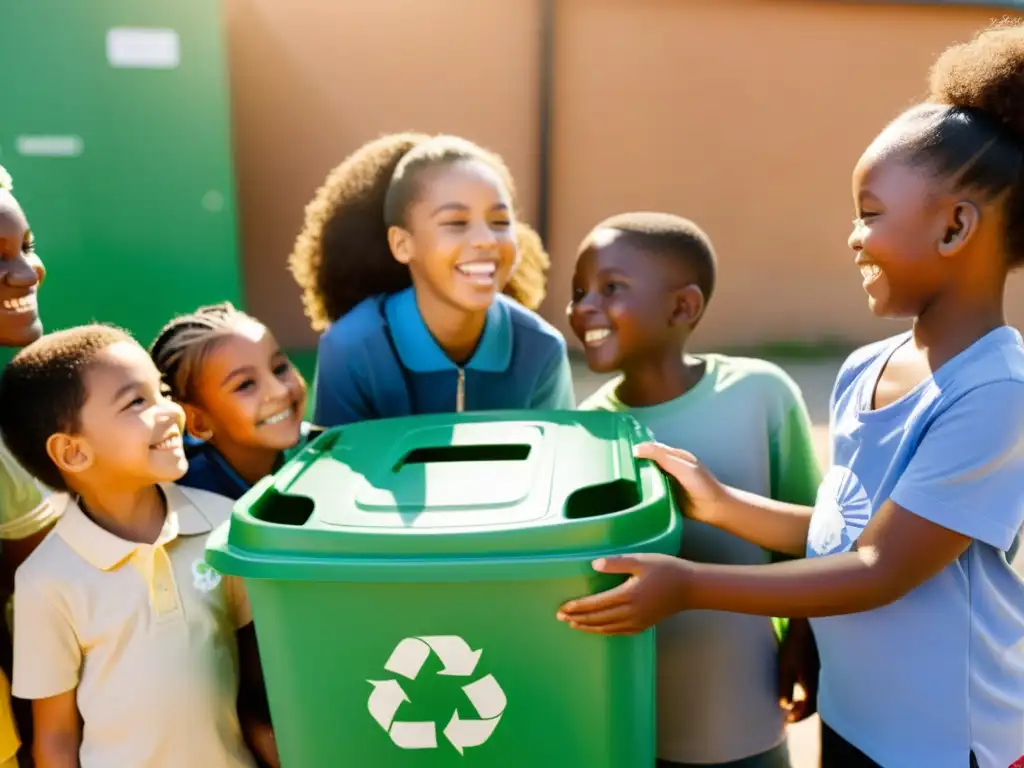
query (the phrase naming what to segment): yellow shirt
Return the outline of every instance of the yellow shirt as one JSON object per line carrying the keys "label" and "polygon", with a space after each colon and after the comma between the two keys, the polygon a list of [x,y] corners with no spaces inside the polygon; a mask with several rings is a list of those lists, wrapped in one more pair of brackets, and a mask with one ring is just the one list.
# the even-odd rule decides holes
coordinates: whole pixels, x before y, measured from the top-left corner
{"label": "yellow shirt", "polygon": [[16,756],[21,744],[15,724],[11,707],[10,688],[6,675],[0,672],[0,768],[17,768]]}
{"label": "yellow shirt", "polygon": [[162,483],[169,511],[162,533],[153,545],[125,541],[96,525],[71,501],[53,531],[17,571],[15,588],[14,695],[28,699],[48,698],[74,689],[84,723],[80,759],[81,768],[144,766],[148,768],[254,768],[254,758],[245,746],[237,716],[238,660],[235,631],[251,621],[250,607],[240,580],[222,576],[204,563],[205,540],[213,527],[228,519],[233,502],[219,495]]}

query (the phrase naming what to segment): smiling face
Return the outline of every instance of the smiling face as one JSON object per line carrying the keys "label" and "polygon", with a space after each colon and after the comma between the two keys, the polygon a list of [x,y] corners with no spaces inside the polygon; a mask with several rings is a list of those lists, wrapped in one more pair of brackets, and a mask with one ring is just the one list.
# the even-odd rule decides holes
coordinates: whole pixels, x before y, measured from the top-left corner
{"label": "smiling face", "polygon": [[197,371],[194,390],[196,402],[185,405],[190,431],[199,436],[212,432],[212,444],[222,448],[226,442],[245,447],[281,451],[293,446],[299,441],[307,394],[305,383],[266,327],[255,321],[245,320],[238,323],[233,332],[216,341]]}
{"label": "smiling face", "polygon": [[391,227],[389,237],[393,254],[398,261],[408,264],[418,296],[426,293],[436,300],[468,313],[486,310],[505,286],[515,266],[517,257],[516,234],[510,195],[498,174],[484,163],[476,160],[460,160],[421,171],[417,183],[420,193],[404,213],[405,227]]}
{"label": "smiling face", "polygon": [[36,340],[42,333],[42,325],[38,313],[37,290],[45,275],[45,269],[35,250],[35,242],[24,214],[14,197],[7,190],[0,190],[0,345],[11,347],[23,347]]}
{"label": "smiling face", "polygon": [[951,219],[949,199],[937,191],[935,181],[924,167],[910,163],[899,147],[905,129],[897,124],[882,133],[862,156],[853,173],[853,192],[856,216],[849,243],[855,254],[871,310],[880,317],[907,318],[919,316],[950,280],[953,264],[944,256],[942,246]]}
{"label": "smiling face", "polygon": [[702,307],[700,293],[668,256],[653,255],[634,248],[619,231],[598,228],[582,244],[573,279],[573,292],[569,310],[570,323],[574,332],[584,345],[588,366],[596,372],[620,371],[681,348],[689,332],[689,324],[696,320]]}
{"label": "smiling face", "polygon": [[181,478],[188,468],[182,441],[184,415],[181,407],[163,395],[160,375],[148,354],[137,343],[125,341],[112,344],[98,354],[83,375],[86,398],[79,416],[79,427],[75,434],[57,434],[49,439],[47,447],[51,457],[73,484],[112,490],[140,488],[159,482],[172,482]]}

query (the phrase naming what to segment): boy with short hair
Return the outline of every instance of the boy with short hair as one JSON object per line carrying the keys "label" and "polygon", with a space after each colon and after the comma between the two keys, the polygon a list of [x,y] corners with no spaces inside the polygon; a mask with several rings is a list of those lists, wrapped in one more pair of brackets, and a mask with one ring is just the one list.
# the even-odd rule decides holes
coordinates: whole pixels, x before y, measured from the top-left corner
{"label": "boy with short hair", "polygon": [[248,600],[239,580],[214,573],[204,562],[205,536],[229,516],[233,502],[217,495],[174,485],[188,467],[182,445],[183,411],[163,395],[160,376],[147,353],[126,332],[95,324],[59,332],[32,343],[16,355],[0,378],[0,433],[19,462],[44,484],[72,495],[61,519],[16,573],[13,695],[33,701],[34,756],[39,765],[107,768],[111,766],[253,768],[254,760],[244,743],[238,715],[239,655],[244,676],[253,667],[250,642],[239,648],[235,632],[252,624]]}
{"label": "boy with short hair", "polygon": [[[584,345],[588,366],[598,373],[621,373],[582,404],[580,408],[629,412],[661,442],[691,451],[729,485],[794,503],[813,504],[821,477],[814,453],[807,410],[797,385],[779,368],[765,361],[714,354],[692,355],[687,352],[690,336],[705,312],[716,282],[716,257],[709,237],[692,222],[670,214],[642,212],[617,215],[599,224],[581,243],[574,276],[569,322]],[[790,765],[785,735],[786,713],[780,705],[778,681],[778,642],[770,618],[694,610],[679,614],[658,626],[658,766],[729,766],[733,768],[776,768]],[[772,554],[716,528],[686,520],[681,552],[683,558],[706,562],[754,564],[767,562]]]}

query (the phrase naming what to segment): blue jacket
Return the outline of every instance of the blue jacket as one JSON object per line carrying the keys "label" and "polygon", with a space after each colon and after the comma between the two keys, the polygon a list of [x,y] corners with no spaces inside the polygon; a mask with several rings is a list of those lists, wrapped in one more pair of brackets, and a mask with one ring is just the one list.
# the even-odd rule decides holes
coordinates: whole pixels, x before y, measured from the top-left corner
{"label": "blue jacket", "polygon": [[489,308],[481,341],[471,359],[461,368],[451,361],[431,335],[419,313],[412,287],[394,295],[369,297],[328,328],[321,337],[314,386],[314,424],[323,428],[372,419],[416,414],[507,409],[574,409],[575,400],[565,341],[559,332],[536,314],[501,294]]}
{"label": "blue jacket", "polygon": [[[188,462],[188,471],[177,483],[184,486],[204,490],[237,500],[251,488],[250,484],[238,474],[223,455],[209,443],[197,439],[189,435],[185,435],[185,449]],[[303,447],[310,440],[316,436],[308,423],[303,422],[300,440],[297,445],[283,453],[274,470],[276,472],[284,462]]]}

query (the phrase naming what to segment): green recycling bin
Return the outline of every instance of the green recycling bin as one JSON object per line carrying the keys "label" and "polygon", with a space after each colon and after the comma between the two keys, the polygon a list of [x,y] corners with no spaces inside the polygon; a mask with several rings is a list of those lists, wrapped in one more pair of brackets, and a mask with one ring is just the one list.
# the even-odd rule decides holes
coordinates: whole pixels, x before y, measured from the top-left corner
{"label": "green recycling bin", "polygon": [[604,412],[516,412],[421,416],[373,421],[329,430],[237,502],[231,521],[211,534],[206,558],[219,572],[244,577],[252,605],[279,750],[285,768],[340,766],[392,768],[566,768],[651,768],[655,760],[654,634],[606,637],[577,632],[555,618],[557,607],[567,599],[613,587],[624,577],[595,573],[590,562],[597,556],[641,551],[677,553],[683,524],[664,477],[652,462],[635,460],[631,448],[650,436],[629,416]]}

